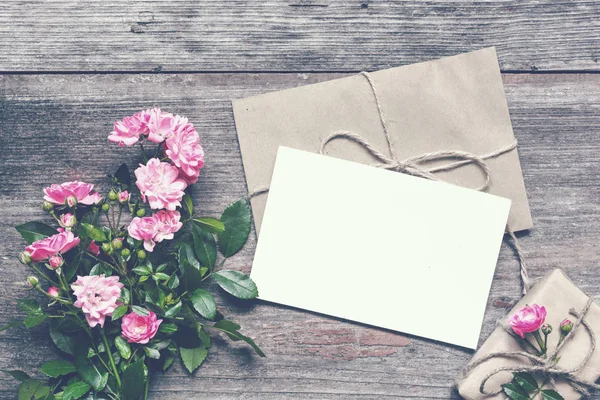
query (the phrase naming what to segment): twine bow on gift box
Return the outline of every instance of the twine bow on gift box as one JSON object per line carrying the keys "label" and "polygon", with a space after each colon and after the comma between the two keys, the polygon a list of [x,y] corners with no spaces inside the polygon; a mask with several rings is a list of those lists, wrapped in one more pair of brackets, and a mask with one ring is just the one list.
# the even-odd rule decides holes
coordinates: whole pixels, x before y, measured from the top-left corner
{"label": "twine bow on gift box", "polygon": [[[522,373],[535,373],[545,375],[553,382],[554,378],[560,378],[565,380],[578,392],[582,395],[589,395],[588,389],[600,389],[600,385],[588,382],[578,377],[576,373],[587,364],[594,352],[596,347],[596,339],[595,334],[584,318],[592,304],[593,300],[590,297],[582,310],[578,312],[574,309],[570,309],[570,314],[577,318],[573,324],[573,328],[563,339],[552,352],[548,354],[546,358],[540,357],[525,351],[501,352],[490,353],[468,365],[462,373],[466,376],[477,367],[492,359],[500,357],[506,358],[517,357],[527,358],[533,364],[529,365],[509,366],[500,367],[488,372],[482,380],[479,390],[481,394],[489,396],[497,395],[502,391],[502,387],[494,390],[486,390],[486,385],[489,379],[501,372]],[[558,355],[562,348],[573,336],[581,324],[589,335],[590,343],[588,351],[580,363],[571,368],[562,368],[557,365],[559,359]],[[518,339],[521,344],[521,339],[507,326],[503,326],[507,332]]]}

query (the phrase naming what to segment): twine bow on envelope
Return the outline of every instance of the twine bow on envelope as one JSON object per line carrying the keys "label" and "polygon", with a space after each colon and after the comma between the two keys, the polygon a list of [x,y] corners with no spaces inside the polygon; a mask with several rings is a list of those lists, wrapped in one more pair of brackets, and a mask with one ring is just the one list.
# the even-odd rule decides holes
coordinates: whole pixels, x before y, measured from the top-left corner
{"label": "twine bow on envelope", "polygon": [[[600,389],[600,385],[588,382],[578,377],[576,373],[585,366],[595,351],[596,345],[596,339],[595,334],[584,318],[593,302],[590,297],[583,309],[579,313],[574,309],[570,309],[570,314],[577,318],[573,324],[573,328],[563,339],[551,353],[545,358],[534,355],[524,351],[518,351],[496,352],[488,354],[468,365],[463,372],[464,376],[468,375],[477,367],[492,359],[499,357],[509,358],[512,357],[523,357],[531,361],[532,365],[506,366],[497,368],[487,373],[482,380],[479,390],[481,394],[489,396],[497,395],[502,391],[502,387],[492,390],[486,390],[486,384],[490,378],[501,372],[520,373],[518,372],[535,373],[545,375],[552,379],[557,378],[561,378],[565,380],[578,392],[582,395],[589,395],[588,389]],[[587,353],[580,363],[574,367],[568,369],[557,366],[559,353],[563,347],[573,336],[580,325],[583,325],[590,339],[590,345]],[[505,330],[510,334],[516,337],[509,327],[505,326]]]}

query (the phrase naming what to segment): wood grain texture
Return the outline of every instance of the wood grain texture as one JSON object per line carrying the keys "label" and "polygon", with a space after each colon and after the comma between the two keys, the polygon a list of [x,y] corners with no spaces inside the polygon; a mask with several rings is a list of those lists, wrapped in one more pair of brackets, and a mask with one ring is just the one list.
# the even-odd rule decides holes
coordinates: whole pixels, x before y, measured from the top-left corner
{"label": "wood grain texture", "polygon": [[[15,300],[27,296],[22,283],[29,272],[15,260],[24,244],[12,226],[25,221],[45,218],[39,206],[42,188],[53,182],[76,179],[107,185],[103,175],[122,162],[138,162],[136,151],[111,145],[105,140],[113,121],[137,110],[155,105],[187,116],[199,128],[208,161],[193,195],[205,214],[216,217],[225,205],[246,193],[246,188],[229,99],[345,76],[341,74],[184,74],[138,75],[120,74],[116,75],[48,75],[0,76],[0,211],[0,298],[5,299],[0,309],[0,326],[16,316]],[[269,358],[259,360],[246,347],[217,338],[205,365],[190,378],[178,362],[168,373],[155,375],[151,389],[151,399],[253,399],[260,400],[303,399],[438,399],[459,398],[452,388],[454,378],[472,355],[471,351],[263,302],[243,303],[219,295],[217,301],[233,319],[240,322],[244,333],[256,339]],[[600,298],[600,279],[597,274],[600,255],[600,74],[550,75],[512,74],[503,77],[536,228],[521,236],[533,279],[541,276],[552,267],[562,267],[583,290]],[[22,328],[0,333],[0,369],[19,367],[33,373],[42,362],[55,354],[43,327],[34,329],[32,336]],[[483,326],[482,341],[490,334],[497,319],[519,298],[520,290],[516,263],[509,247],[503,244]],[[231,268],[249,271],[256,240],[253,235],[243,251],[231,259]],[[11,378],[0,374],[0,399],[15,399],[16,382]],[[396,305],[386,305],[392,314]]]}
{"label": "wood grain texture", "polygon": [[0,12],[0,71],[288,71],[345,71],[374,70],[432,59],[496,45],[503,70],[533,71],[566,70],[600,70],[600,2],[589,0],[490,0],[475,2],[463,0],[399,1],[351,0],[213,0],[209,1],[159,0],[136,1],[132,0],[46,0],[42,1],[4,0]]}

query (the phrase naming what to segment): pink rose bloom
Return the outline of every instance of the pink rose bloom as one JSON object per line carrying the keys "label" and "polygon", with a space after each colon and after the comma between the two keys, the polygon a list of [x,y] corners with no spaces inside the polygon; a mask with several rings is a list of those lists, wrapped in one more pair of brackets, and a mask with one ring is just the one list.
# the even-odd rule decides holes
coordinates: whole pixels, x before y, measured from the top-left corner
{"label": "pink rose bloom", "polygon": [[174,134],[175,129],[179,125],[187,123],[187,118],[161,111],[160,108],[156,108],[148,111],[149,117],[148,125],[149,133],[148,140],[157,143],[161,143]]}
{"label": "pink rose bloom", "polygon": [[165,155],[171,159],[174,165],[180,169],[179,177],[184,180],[189,184],[196,183],[198,179],[200,170],[204,165],[204,154],[202,146],[200,144],[200,138],[193,125],[189,123],[186,123],[177,127],[173,135],[166,140],[165,145]]}
{"label": "pink rose bloom", "polygon": [[144,218],[137,217],[133,218],[128,228],[128,232],[131,237],[135,239],[143,241],[144,248],[151,253],[153,251],[155,244],[154,238],[157,235],[159,226],[158,221],[154,216],[149,217],[142,217]]}
{"label": "pink rose bloom", "polygon": [[154,241],[160,242],[166,239],[169,240],[173,239],[174,233],[180,230],[183,225],[180,221],[180,213],[177,211],[173,211],[161,210],[153,216],[157,222],[158,230],[154,237]]}
{"label": "pink rose bloom", "polygon": [[119,282],[119,277],[115,276],[105,277],[105,274],[93,276],[78,276],[76,281],[71,286],[71,287],[77,299],[74,304],[77,307],[81,308],[85,315],[89,326],[92,328],[99,324],[102,328],[105,321],[105,317],[111,316],[116,307],[120,305],[119,300],[123,284]]}
{"label": "pink rose bloom", "polygon": [[76,223],[77,221],[75,216],[70,213],[67,213],[60,216],[59,221],[60,225],[64,228],[69,228],[73,227]]}
{"label": "pink rose bloom", "polygon": [[143,111],[132,116],[126,117],[121,121],[115,122],[112,133],[108,137],[109,141],[118,143],[121,147],[124,145],[131,146],[138,142],[140,135],[147,135],[149,131],[147,123],[149,119],[149,113]]}
{"label": "pink rose bloom", "polygon": [[121,326],[122,332],[122,336],[130,343],[134,343],[145,344],[156,335],[162,320],[157,320],[157,316],[154,312],[148,311],[149,315],[145,316],[138,315],[134,312],[129,313],[123,317]]}
{"label": "pink rose bloom", "polygon": [[96,256],[98,256],[100,253],[100,248],[93,240],[89,245],[87,249],[90,253]]}
{"label": "pink rose bloom", "polygon": [[59,295],[59,289],[57,287],[51,286],[53,287],[49,287],[47,292],[50,296],[54,297],[58,297]]}
{"label": "pink rose bloom", "polygon": [[509,318],[508,323],[516,334],[524,338],[526,333],[534,332],[538,330],[545,321],[546,314],[546,310],[544,306],[540,306],[536,304],[532,304],[531,306],[526,306],[519,310]]}
{"label": "pink rose bloom", "polygon": [[25,248],[25,251],[29,253],[33,261],[39,261],[44,260],[56,255],[65,253],[80,243],[80,239],[74,236],[72,232],[63,230],[61,227],[58,234],[45,238],[33,243]]}
{"label": "pink rose bloom", "polygon": [[144,165],[140,164],[140,167],[135,170],[136,184],[140,191],[144,202],[148,201],[152,209],[165,209],[173,211],[179,206],[184,194],[184,190],[187,186],[186,182],[178,178],[179,172],[177,168],[169,163],[163,162],[156,158],[152,158]]}
{"label": "pink rose bloom", "polygon": [[72,182],[67,182],[60,184],[52,184],[51,186],[44,189],[44,200],[45,200],[53,204],[62,205],[66,204],[66,201],[68,197],[72,196],[77,199],[78,204],[91,205],[98,203],[101,199],[100,193],[93,192],[94,185],[76,181]]}

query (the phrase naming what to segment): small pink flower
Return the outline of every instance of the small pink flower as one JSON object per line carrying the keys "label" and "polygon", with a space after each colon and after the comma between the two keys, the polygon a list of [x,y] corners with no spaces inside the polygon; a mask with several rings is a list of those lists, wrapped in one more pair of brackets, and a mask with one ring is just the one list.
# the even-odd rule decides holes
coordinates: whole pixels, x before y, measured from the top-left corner
{"label": "small pink flower", "polygon": [[67,214],[62,214],[59,219],[60,225],[64,228],[70,228],[74,226],[77,222],[77,220],[75,216],[70,213],[65,213]]}
{"label": "small pink flower", "polygon": [[119,192],[118,197],[119,202],[123,204],[129,202],[131,195],[127,190],[126,190]]}
{"label": "small pink flower", "polygon": [[96,204],[102,199],[99,193],[93,191],[94,185],[76,181],[72,182],[67,182],[60,184],[52,184],[51,186],[44,189],[45,195],[43,199],[53,204],[62,205],[67,204],[67,199],[72,196],[77,201],[75,202],[71,201],[70,208],[78,203],[86,205],[91,205]]}
{"label": "small pink flower", "polygon": [[131,146],[138,142],[140,135],[147,135],[149,132],[148,128],[149,112],[143,111],[133,115],[133,116],[126,117],[121,121],[115,122],[112,133],[108,137],[109,141],[118,143],[121,147],[124,145]]}
{"label": "small pink flower", "polygon": [[119,282],[119,277],[115,276],[105,277],[105,274],[91,276],[78,276],[76,281],[71,286],[71,287],[77,299],[74,304],[77,307],[81,308],[86,317],[89,326],[93,328],[97,325],[103,326],[105,321],[105,317],[111,316],[116,307],[120,305],[119,300],[123,284]]}
{"label": "small pink flower", "polygon": [[148,201],[152,209],[165,209],[173,211],[179,206],[184,194],[184,190],[187,186],[186,182],[178,178],[179,172],[177,168],[166,162],[161,162],[156,158],[152,158],[144,165],[140,164],[140,167],[135,170],[136,184],[140,191],[144,202]]}
{"label": "small pink flower", "polygon": [[74,236],[72,232],[63,230],[61,227],[58,233],[52,236],[40,240],[26,247],[25,251],[29,253],[32,260],[35,261],[40,261],[49,258],[58,254],[63,254],[79,244],[80,239]]}
{"label": "small pink flower", "polygon": [[128,228],[128,232],[131,237],[135,239],[143,241],[144,248],[151,253],[153,251],[155,244],[154,237],[157,235],[159,226],[158,221],[154,216],[149,217],[145,217],[141,218],[137,217],[133,218]]}
{"label": "small pink flower", "polygon": [[562,334],[565,335],[570,332],[573,328],[573,323],[569,319],[565,319],[561,322],[560,327],[560,329]]}
{"label": "small pink flower", "polygon": [[156,334],[162,321],[163,320],[158,320],[156,315],[153,311],[148,311],[148,316],[143,316],[139,315],[134,312],[129,313],[123,317],[121,326],[122,332],[122,336],[130,343],[147,344]]}
{"label": "small pink flower", "polygon": [[166,140],[165,145],[165,155],[171,159],[174,165],[180,169],[179,177],[184,180],[189,184],[197,182],[200,170],[204,165],[204,152],[200,143],[200,138],[193,125],[189,123],[177,126],[173,135]]}
{"label": "small pink flower", "polygon": [[536,304],[532,304],[531,306],[526,306],[519,310],[509,318],[508,323],[516,334],[524,338],[526,333],[535,332],[541,327],[545,320],[546,314],[546,309],[544,306],[540,306]]}
{"label": "small pink flower", "polygon": [[180,230],[183,225],[180,221],[180,213],[177,211],[172,211],[162,210],[153,215],[157,222],[158,230],[154,237],[155,242],[160,242],[166,239],[169,240],[173,239],[174,233]]}
{"label": "small pink flower", "polygon": [[64,262],[63,258],[59,255],[55,255],[49,258],[49,265],[54,269],[56,269],[60,267],[64,264]]}
{"label": "small pink flower", "polygon": [[87,249],[90,253],[96,256],[98,256],[100,253],[100,248],[93,240],[89,245]]}
{"label": "small pink flower", "polygon": [[148,140],[157,143],[161,143],[172,135],[178,125],[187,123],[187,118],[161,111],[159,107],[152,110],[148,110],[149,118],[148,125],[149,133]]}
{"label": "small pink flower", "polygon": [[53,287],[49,287],[47,292],[50,296],[54,297],[58,297],[59,295],[59,289],[57,287],[51,286]]}

